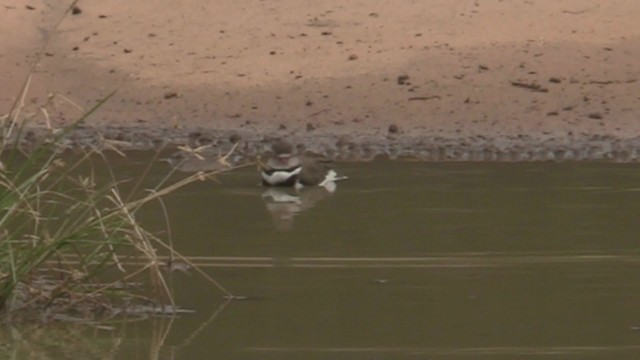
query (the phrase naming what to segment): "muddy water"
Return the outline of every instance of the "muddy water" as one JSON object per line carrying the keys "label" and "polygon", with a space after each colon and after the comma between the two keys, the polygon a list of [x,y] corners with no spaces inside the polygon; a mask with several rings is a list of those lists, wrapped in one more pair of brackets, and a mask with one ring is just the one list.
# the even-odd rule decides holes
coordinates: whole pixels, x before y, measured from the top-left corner
{"label": "muddy water", "polygon": [[[312,188],[302,192],[268,193],[257,185],[254,169],[246,169],[219,177],[220,185],[209,181],[192,184],[166,199],[174,246],[195,261],[233,294],[247,299],[225,302],[221,293],[195,273],[173,272],[171,282],[181,306],[196,310],[171,322],[162,319],[131,325],[114,332],[92,332],[90,336],[111,344],[112,359],[396,359],[400,358],[463,359],[575,359],[625,359],[640,356],[640,245],[637,232],[640,216],[640,170],[636,165],[556,163],[472,163],[373,162],[337,164],[350,179],[339,184],[334,194]],[[139,216],[149,227],[163,229],[160,207],[152,207]],[[122,174],[135,174],[148,159],[134,157],[119,165]],[[157,167],[150,180],[159,179],[167,168]]]}

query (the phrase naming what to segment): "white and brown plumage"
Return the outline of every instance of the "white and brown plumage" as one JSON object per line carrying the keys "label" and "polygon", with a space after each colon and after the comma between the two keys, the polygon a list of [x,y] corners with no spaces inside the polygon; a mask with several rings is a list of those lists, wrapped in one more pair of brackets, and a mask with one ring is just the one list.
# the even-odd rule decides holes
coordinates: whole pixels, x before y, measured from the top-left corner
{"label": "white and brown plumage", "polygon": [[335,171],[329,168],[327,164],[310,158],[303,158],[293,155],[293,146],[287,142],[280,140],[272,145],[273,156],[268,159],[266,163],[260,163],[260,170],[263,185],[270,186],[293,186],[297,187],[308,186],[324,186],[335,187],[334,182],[345,178],[346,177],[339,177]]}

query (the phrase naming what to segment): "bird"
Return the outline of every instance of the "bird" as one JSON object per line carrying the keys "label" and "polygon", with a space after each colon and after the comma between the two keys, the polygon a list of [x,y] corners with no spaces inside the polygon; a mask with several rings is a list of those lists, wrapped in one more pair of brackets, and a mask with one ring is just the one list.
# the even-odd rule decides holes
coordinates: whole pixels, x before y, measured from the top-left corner
{"label": "bird", "polygon": [[335,181],[346,179],[344,176],[340,176],[324,162],[306,157],[298,157],[293,154],[293,147],[290,143],[283,140],[278,140],[272,144],[272,149],[273,155],[264,163],[258,159],[262,182],[264,186],[284,186],[300,188],[307,186],[323,186],[330,191],[335,191]]}
{"label": "bird", "polygon": [[262,184],[266,186],[295,186],[299,175],[302,170],[302,163],[298,157],[293,156],[293,147],[290,143],[280,140],[271,145],[273,154],[264,164],[259,157],[258,162],[262,180]]}

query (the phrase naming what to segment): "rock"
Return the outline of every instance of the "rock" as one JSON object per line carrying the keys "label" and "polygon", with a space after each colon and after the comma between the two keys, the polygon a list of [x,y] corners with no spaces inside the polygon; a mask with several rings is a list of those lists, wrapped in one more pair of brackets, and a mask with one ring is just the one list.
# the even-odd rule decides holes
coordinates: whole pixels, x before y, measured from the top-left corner
{"label": "rock", "polygon": [[410,78],[407,74],[398,76],[397,80],[397,84],[399,85],[403,85],[408,84],[408,82]]}
{"label": "rock", "polygon": [[336,145],[336,147],[340,149],[348,146],[353,143],[352,142],[351,137],[348,135],[343,135],[337,140]]}

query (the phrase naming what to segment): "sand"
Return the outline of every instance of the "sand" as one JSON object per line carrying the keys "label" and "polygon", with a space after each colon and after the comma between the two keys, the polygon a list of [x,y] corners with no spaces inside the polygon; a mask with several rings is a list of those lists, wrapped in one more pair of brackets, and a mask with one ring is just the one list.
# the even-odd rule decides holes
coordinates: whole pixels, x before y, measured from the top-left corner
{"label": "sand", "polygon": [[[512,152],[527,148],[525,159],[568,149],[587,159],[593,151],[625,151],[632,158],[640,146],[640,24],[640,2],[635,0],[418,0],[412,1],[348,0],[235,0],[127,1],[121,0],[79,1],[77,13],[61,18],[70,2],[56,0],[0,1],[0,115],[9,112],[44,40],[50,38],[37,65],[26,97],[25,112],[35,114],[50,94],[55,94],[47,105],[50,127],[69,123],[82,112],[72,103],[85,110],[116,89],[116,94],[92,116],[89,123],[116,139],[152,144],[187,141],[205,143],[237,133],[248,142],[260,142],[275,137],[288,137],[298,143],[327,148],[375,148],[408,155],[470,159],[476,156],[489,160],[499,155],[486,155],[487,151]],[[42,112],[32,122],[32,126],[47,126]]]}

